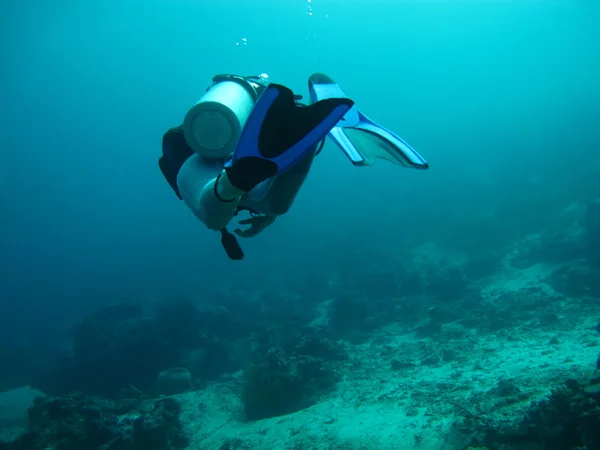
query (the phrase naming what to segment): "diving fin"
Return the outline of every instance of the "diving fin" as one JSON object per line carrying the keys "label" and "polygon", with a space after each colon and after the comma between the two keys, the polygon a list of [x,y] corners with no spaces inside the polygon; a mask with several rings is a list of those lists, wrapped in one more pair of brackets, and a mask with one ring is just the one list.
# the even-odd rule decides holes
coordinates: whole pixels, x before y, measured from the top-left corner
{"label": "diving fin", "polygon": [[[302,157],[319,143],[353,106],[354,102],[346,97],[337,98],[333,95],[307,106],[299,106],[292,91],[283,85],[270,83],[262,93],[258,99],[242,131],[232,158],[226,165],[231,167],[248,165],[256,169],[265,168],[264,180],[294,166]],[[255,164],[258,160],[263,160],[264,164]]]}
{"label": "diving fin", "polygon": [[[327,134],[344,152],[353,164],[360,166],[373,164],[378,157],[404,167],[418,169],[428,169],[429,165],[408,143],[394,133],[380,126],[368,118],[353,106],[333,129]],[[315,73],[309,79],[309,87],[311,102],[317,102],[332,98],[344,98],[345,96],[338,84],[325,74]]]}

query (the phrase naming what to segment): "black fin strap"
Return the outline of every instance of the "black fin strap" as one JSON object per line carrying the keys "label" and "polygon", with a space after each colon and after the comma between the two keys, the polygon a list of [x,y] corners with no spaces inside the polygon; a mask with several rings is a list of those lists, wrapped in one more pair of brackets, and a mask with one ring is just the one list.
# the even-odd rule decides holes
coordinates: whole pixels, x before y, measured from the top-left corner
{"label": "black fin strap", "polygon": [[213,190],[216,197],[219,201],[226,203],[228,203],[232,202],[236,200],[236,197],[232,198],[234,199],[227,200],[223,198],[219,195],[217,185],[218,187],[218,183],[222,175],[222,171],[217,177],[214,184]]}

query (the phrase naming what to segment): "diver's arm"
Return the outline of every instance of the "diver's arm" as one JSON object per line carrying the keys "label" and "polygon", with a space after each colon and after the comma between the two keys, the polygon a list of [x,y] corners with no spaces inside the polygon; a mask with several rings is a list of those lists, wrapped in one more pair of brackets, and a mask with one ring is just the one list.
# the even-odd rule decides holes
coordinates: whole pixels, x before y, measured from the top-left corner
{"label": "diver's arm", "polygon": [[182,167],[177,178],[178,187],[184,201],[198,219],[202,221],[209,229],[217,231],[225,228],[234,216],[243,191],[233,186],[229,180],[227,174],[224,169],[217,177],[207,179],[205,169],[202,164],[202,160],[195,154]]}

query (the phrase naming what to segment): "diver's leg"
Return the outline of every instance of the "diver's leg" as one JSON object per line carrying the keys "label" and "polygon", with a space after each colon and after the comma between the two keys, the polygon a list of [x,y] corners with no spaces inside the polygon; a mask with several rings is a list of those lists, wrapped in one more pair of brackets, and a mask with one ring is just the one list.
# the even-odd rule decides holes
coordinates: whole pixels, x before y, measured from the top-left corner
{"label": "diver's leg", "polygon": [[269,205],[269,209],[273,214],[280,215],[285,214],[289,209],[293,203],[300,189],[307,177],[315,157],[316,153],[316,147],[313,147],[313,150],[309,153],[293,167],[289,170],[283,173],[279,174],[270,189],[269,193],[265,199]]}
{"label": "diver's leg", "polygon": [[347,98],[329,98],[304,107],[297,105],[292,91],[284,86],[271,83],[258,100],[247,121],[240,137],[230,165],[226,167],[228,178],[232,184],[243,191],[248,192],[267,179],[289,170],[317,145],[353,105],[353,101]]}
{"label": "diver's leg", "polygon": [[236,188],[229,182],[226,172],[222,170],[217,177],[207,178],[207,169],[199,155],[194,155],[184,163],[179,172],[177,179],[178,188],[184,201],[198,219],[202,221],[209,229],[218,231],[226,227],[233,217],[239,204],[241,196],[244,192]]}

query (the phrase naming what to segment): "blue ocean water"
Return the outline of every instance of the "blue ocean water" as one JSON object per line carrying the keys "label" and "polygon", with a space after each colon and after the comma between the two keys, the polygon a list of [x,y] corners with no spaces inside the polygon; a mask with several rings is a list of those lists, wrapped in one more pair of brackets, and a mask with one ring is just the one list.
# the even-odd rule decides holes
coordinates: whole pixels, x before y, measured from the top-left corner
{"label": "blue ocean water", "polygon": [[[446,251],[474,256],[506,246],[525,234],[538,232],[573,203],[600,199],[600,3],[592,1],[505,1],[277,0],[255,1],[153,0],[57,1],[25,0],[4,5],[0,20],[1,37],[0,104],[0,185],[2,216],[0,224],[0,339],[5,347],[67,335],[73,323],[104,306],[125,299],[148,301],[183,296],[202,301],[225,291],[251,297],[290,288],[289,283],[304,283],[313,276],[335,279],[349,264],[386,265],[388,256],[431,243]],[[247,259],[239,263],[225,257],[217,234],[206,229],[173,194],[157,167],[163,132],[179,123],[217,73],[264,74],[308,97],[307,78],[316,71],[329,74],[368,116],[400,134],[425,157],[432,167],[426,172],[403,169],[381,161],[370,167],[354,167],[333,144],[327,143],[289,213],[257,238],[243,241]]]}

